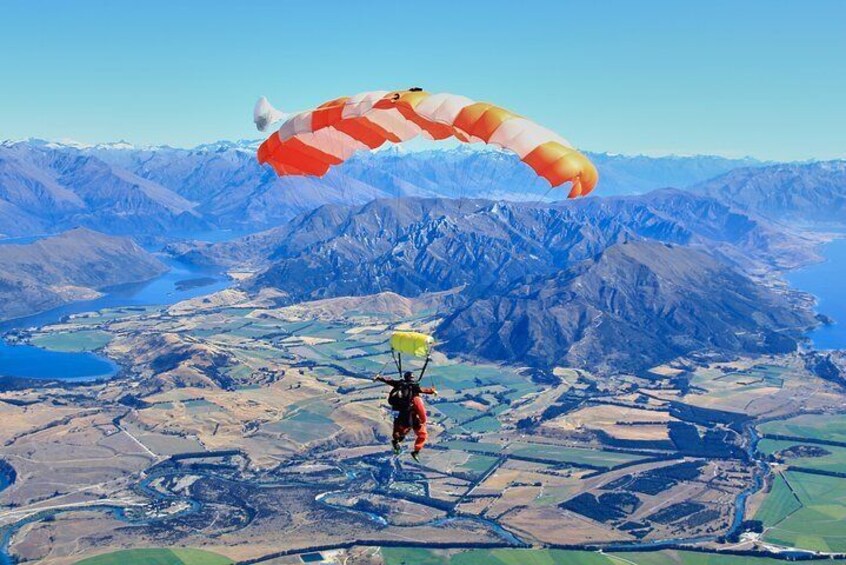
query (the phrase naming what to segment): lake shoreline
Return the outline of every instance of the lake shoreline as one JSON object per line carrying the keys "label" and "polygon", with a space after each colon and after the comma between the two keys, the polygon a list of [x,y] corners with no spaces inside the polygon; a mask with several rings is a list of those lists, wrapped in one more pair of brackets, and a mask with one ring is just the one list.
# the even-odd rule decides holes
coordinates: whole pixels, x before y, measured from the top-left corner
{"label": "lake shoreline", "polygon": [[82,386],[118,378],[126,369],[98,350],[71,352],[56,351],[39,347],[28,342],[30,330],[61,323],[71,317],[83,314],[123,308],[165,307],[178,302],[229,288],[238,282],[222,271],[191,265],[172,258],[164,258],[162,262],[168,267],[166,271],[151,279],[104,288],[104,295],[95,300],[71,302],[33,315],[0,321],[0,390],[17,390],[25,388],[43,388],[47,386]]}
{"label": "lake shoreline", "polygon": [[827,238],[816,250],[819,259],[783,273],[783,279],[791,291],[798,292],[811,298],[811,310],[818,322],[813,328],[806,332],[803,344],[810,350],[821,351],[841,350],[846,346],[846,292],[839,290],[845,286],[834,284],[839,280],[837,269],[846,269],[846,232],[826,233]]}
{"label": "lake shoreline", "polygon": [[66,301],[51,307],[31,312],[22,316],[16,316],[9,318],[0,318],[0,331],[7,326],[13,326],[27,319],[50,314],[50,312],[75,305],[87,302],[93,302],[108,296],[112,291],[112,289],[134,285],[143,285],[149,283],[158,279],[170,272],[170,267],[167,270],[151,277],[135,281],[128,282],[92,290],[98,293],[98,297]]}

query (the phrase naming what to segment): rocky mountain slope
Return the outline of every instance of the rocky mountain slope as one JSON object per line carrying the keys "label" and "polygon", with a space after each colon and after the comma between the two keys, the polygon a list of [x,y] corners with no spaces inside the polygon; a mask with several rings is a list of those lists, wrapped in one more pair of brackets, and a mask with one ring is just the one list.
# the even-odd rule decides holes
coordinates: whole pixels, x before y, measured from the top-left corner
{"label": "rocky mountain slope", "polygon": [[327,206],[296,218],[283,227],[235,241],[190,249],[183,257],[196,261],[257,269],[259,273],[245,285],[254,291],[271,288],[287,293],[288,302],[393,291],[407,297],[461,287],[463,291],[438,307],[446,320],[438,331],[450,350],[489,359],[545,365],[568,363],[604,370],[628,370],[694,350],[711,348],[723,352],[777,351],[795,348],[800,329],[814,324],[812,316],[786,296],[753,278],[751,274],[806,260],[812,251],[805,240],[732,210],[712,198],[670,189],[641,196],[586,200],[551,206],[478,200],[424,199],[378,200],[358,207]]}
{"label": "rocky mountain slope", "polygon": [[807,225],[823,225],[846,226],[846,160],[801,164],[783,164],[757,168],[743,168],[735,170],[695,186],[695,190],[713,197],[742,211],[763,216],[780,222]]}
{"label": "rocky mountain slope", "polygon": [[595,257],[548,276],[526,277],[503,292],[483,291],[445,320],[438,331],[446,350],[493,360],[524,362],[533,366],[587,366],[600,371],[637,371],[694,351],[715,351],[724,353],[781,352],[794,350],[803,329],[815,324],[811,314],[793,308],[789,302],[703,251],[652,241],[631,241],[613,245]]}
{"label": "rocky mountain slope", "polygon": [[90,299],[100,296],[98,290],[109,286],[146,280],[165,272],[167,267],[127,238],[108,236],[85,229],[78,229],[23,245],[9,244],[0,245],[0,320],[29,315],[56,307],[70,301]]}
{"label": "rocky mountain slope", "polygon": [[81,226],[117,234],[131,234],[169,229],[200,229],[208,225],[195,209],[198,205],[170,189],[97,158],[74,149],[19,144],[0,144],[0,235],[9,236],[61,231]]}
{"label": "rocky mountain slope", "polygon": [[284,289],[295,300],[372,293],[390,289],[407,296],[465,285],[476,287],[507,283],[527,274],[549,274],[598,254],[612,244],[633,239],[647,239],[703,247],[750,270],[762,264],[773,266],[806,260],[809,251],[800,238],[735,212],[711,198],[669,189],[640,196],[571,201],[552,206],[479,200],[425,199],[377,200],[361,206],[327,206],[295,218],[282,227],[227,243],[173,249],[196,263],[249,267],[262,271],[252,285]]}

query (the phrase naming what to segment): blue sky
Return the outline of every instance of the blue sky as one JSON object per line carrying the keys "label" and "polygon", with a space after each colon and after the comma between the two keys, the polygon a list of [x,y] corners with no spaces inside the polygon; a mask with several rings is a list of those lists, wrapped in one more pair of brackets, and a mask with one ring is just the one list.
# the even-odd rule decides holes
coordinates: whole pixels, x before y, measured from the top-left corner
{"label": "blue sky", "polygon": [[0,138],[69,138],[89,142],[124,139],[134,143],[188,146],[223,138],[258,137],[251,124],[252,105],[260,94],[282,109],[299,110],[338,96],[368,90],[421,86],[432,91],[449,91],[496,103],[551,127],[584,149],[627,153],[707,153],[775,159],[846,158],[846,1],[710,1],[706,2],[466,1],[384,2],[314,0],[305,2],[79,1],[3,0],[0,36]]}

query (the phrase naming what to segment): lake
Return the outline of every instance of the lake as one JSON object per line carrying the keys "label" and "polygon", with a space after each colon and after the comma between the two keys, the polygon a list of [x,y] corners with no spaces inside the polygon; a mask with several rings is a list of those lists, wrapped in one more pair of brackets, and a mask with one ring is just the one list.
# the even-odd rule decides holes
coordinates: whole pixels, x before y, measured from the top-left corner
{"label": "lake", "polygon": [[820,326],[808,335],[815,348],[823,350],[834,349],[846,349],[846,238],[841,238],[825,245],[822,251],[825,261],[788,273],[787,280],[795,288],[813,294],[818,300],[816,311],[833,319],[835,323],[829,326]]}
{"label": "lake", "polygon": [[[224,275],[171,259],[158,257],[172,269],[158,278],[143,283],[123,285],[107,289],[104,296],[94,300],[73,303],[36,315],[0,323],[0,334],[15,329],[42,326],[58,322],[65,316],[72,314],[126,306],[166,305],[197,296],[216,292],[229,286],[233,283]],[[119,368],[109,360],[91,353],[71,353],[50,351],[27,345],[10,345],[0,339],[0,381],[5,377],[44,379],[59,379],[69,381],[91,380],[113,376]]]}

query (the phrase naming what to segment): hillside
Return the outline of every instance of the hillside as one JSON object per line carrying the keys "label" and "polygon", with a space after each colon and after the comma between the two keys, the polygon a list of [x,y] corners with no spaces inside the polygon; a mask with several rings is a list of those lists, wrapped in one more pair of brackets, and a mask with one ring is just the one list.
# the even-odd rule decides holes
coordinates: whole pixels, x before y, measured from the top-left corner
{"label": "hillside", "polygon": [[99,296],[98,290],[109,286],[146,280],[167,271],[163,264],[128,239],[108,236],[85,229],[78,229],[23,245],[6,244],[0,246],[0,319],[20,317],[54,308],[66,302],[89,299]]}
{"label": "hillside", "polygon": [[287,302],[392,292],[411,297],[461,287],[463,292],[437,308],[442,315],[450,315],[439,331],[451,350],[487,359],[545,365],[564,363],[604,370],[627,370],[699,349],[733,352],[795,349],[798,330],[779,336],[777,329],[813,326],[813,320],[802,308],[795,312],[791,300],[760,282],[760,273],[809,259],[812,249],[808,242],[766,223],[735,212],[713,199],[668,189],[641,196],[586,200],[551,206],[478,200],[423,199],[379,200],[360,206],[327,206],[298,217],[282,227],[239,240],[187,250],[182,257],[198,262],[253,268],[259,273],[244,285],[252,291],[275,288]]}
{"label": "hillside", "polygon": [[484,292],[445,320],[439,329],[446,350],[492,360],[527,363],[533,366],[577,366],[612,372],[638,371],[694,351],[704,350],[728,353],[785,352],[795,350],[802,328],[815,324],[812,315],[794,309],[786,300],[702,251],[656,242],[634,241],[613,245],[596,257],[546,277],[528,277],[502,293]]}
{"label": "hillside", "polygon": [[280,228],[213,246],[173,247],[185,258],[198,263],[246,266],[262,271],[252,284],[254,288],[271,286],[285,290],[296,300],[373,293],[390,290],[409,296],[466,285],[482,287],[510,281],[528,274],[549,274],[595,255],[615,243],[632,239],[647,239],[705,247],[748,270],[760,265],[779,266],[808,259],[809,250],[801,239],[734,211],[712,199],[671,189],[641,196],[570,201],[554,206],[473,200],[425,199],[377,200],[361,206],[327,206],[299,216]]}
{"label": "hillside", "polygon": [[10,236],[62,231],[80,226],[115,234],[130,234],[160,231],[164,229],[199,229],[208,226],[195,209],[196,204],[168,188],[78,150],[20,143],[14,144],[5,143],[0,146],[0,235]]}
{"label": "hillside", "polygon": [[807,225],[820,224],[839,226],[846,225],[846,160],[799,164],[783,164],[757,168],[743,168],[732,171],[694,187],[697,191],[711,196],[739,210],[763,216],[777,221]]}

